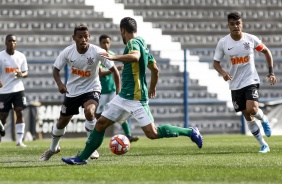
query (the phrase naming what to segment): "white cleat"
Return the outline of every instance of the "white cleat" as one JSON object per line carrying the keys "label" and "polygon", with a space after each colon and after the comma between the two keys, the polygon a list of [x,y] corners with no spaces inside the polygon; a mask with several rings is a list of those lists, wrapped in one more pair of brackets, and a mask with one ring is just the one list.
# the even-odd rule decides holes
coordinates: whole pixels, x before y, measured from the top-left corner
{"label": "white cleat", "polygon": [[51,157],[52,156],[55,154],[59,153],[61,150],[59,146],[55,152],[54,152],[50,149],[46,150],[39,159],[39,161],[48,161]]}
{"label": "white cleat", "polygon": [[16,146],[24,148],[27,147],[24,143],[20,142],[21,143],[17,143]]}
{"label": "white cleat", "polygon": [[90,158],[93,159],[98,159],[99,158],[99,154],[97,150],[96,150],[91,154]]}

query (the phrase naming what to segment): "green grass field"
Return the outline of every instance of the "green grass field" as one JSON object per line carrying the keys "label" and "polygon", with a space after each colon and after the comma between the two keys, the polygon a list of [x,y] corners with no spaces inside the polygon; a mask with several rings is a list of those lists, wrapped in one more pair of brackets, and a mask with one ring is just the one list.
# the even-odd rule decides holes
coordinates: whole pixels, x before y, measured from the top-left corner
{"label": "green grass field", "polygon": [[124,155],[118,156],[113,154],[108,147],[109,138],[106,138],[103,144],[99,149],[100,157],[98,160],[89,160],[87,165],[81,166],[72,166],[64,164],[61,160],[61,157],[65,157],[74,156],[78,150],[83,150],[85,143],[85,139],[62,139],[60,144],[62,152],[54,156],[47,162],[39,162],[38,158],[50,146],[50,140],[39,140],[31,142],[27,142],[28,148],[19,148],[15,146],[15,142],[5,142],[0,144],[0,184],[13,183],[27,183],[31,184],[36,183],[65,183],[70,184],[91,183],[108,184],[106,183],[125,184],[147,184],[204,183],[282,183],[282,136],[274,136],[266,139],[270,146],[272,152],[265,154],[258,153],[260,147],[253,137],[241,135],[221,135],[211,136],[204,136],[204,145],[202,149],[198,149],[196,145],[187,138],[183,137],[157,140],[149,140],[143,136],[137,143],[132,143],[129,152]]}

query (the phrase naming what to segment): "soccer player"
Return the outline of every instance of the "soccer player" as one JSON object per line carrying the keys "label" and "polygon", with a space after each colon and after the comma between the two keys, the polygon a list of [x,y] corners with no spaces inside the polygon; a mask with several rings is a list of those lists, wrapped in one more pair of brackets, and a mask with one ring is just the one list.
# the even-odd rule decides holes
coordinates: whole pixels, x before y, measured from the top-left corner
{"label": "soccer player", "polygon": [[4,125],[6,124],[6,120],[9,114],[10,109],[14,109],[16,116],[16,126],[15,124],[16,130],[16,145],[20,147],[27,147],[23,142],[24,133],[25,129],[25,124],[23,115],[23,111],[26,107],[27,103],[26,98],[24,94],[24,85],[21,78],[26,78],[28,75],[28,67],[26,57],[24,54],[16,50],[17,43],[15,35],[11,34],[6,36],[5,41],[6,49],[0,52],[0,76],[1,74],[0,83],[0,143],[1,141],[1,136],[5,136],[5,130]]}
{"label": "soccer player", "polygon": [[[167,124],[156,127],[148,104],[148,98],[154,98],[156,95],[156,86],[159,75],[159,71],[155,60],[148,50],[147,45],[143,39],[137,35],[137,23],[133,18],[125,17],[120,21],[120,30],[123,41],[126,46],[123,55],[118,55],[112,56],[107,53],[101,53],[102,56],[111,60],[123,62],[124,66],[122,74],[122,87],[121,92],[112,99],[105,110],[97,121],[94,129],[91,133],[86,143],[86,146],[82,152],[77,156],[73,158],[61,158],[65,163],[70,164],[82,165],[87,163],[87,159],[90,157],[91,153],[101,145],[103,141],[106,128],[116,122],[123,122],[131,116],[135,118],[145,134],[150,139],[156,139],[183,136],[190,137],[192,141],[196,143],[199,148],[202,148],[203,140],[198,128],[183,128]],[[151,72],[151,82],[148,90],[147,88],[146,75],[146,67],[148,67]]]}
{"label": "soccer player", "polygon": [[[95,110],[99,103],[99,100],[101,89],[99,78],[99,67],[101,63],[113,73],[116,87],[116,93],[120,92],[120,78],[119,73],[113,61],[111,61],[99,55],[100,52],[104,52],[106,51],[97,46],[88,43],[90,36],[87,25],[78,25],[74,29],[73,39],[75,43],[65,48],[60,54],[54,63],[53,76],[58,86],[59,92],[67,95],[61,107],[60,116],[57,123],[53,126],[51,147],[46,151],[43,154],[39,159],[41,161],[45,161],[49,160],[51,156],[59,152],[60,152],[59,141],[61,136],[65,134],[67,126],[73,115],[78,114],[80,106],[84,108],[84,112],[86,120],[85,127],[89,134],[94,128],[96,122],[94,121],[95,117]],[[66,64],[69,66],[70,70],[66,87],[61,80],[59,71],[63,69]],[[93,154],[95,154],[95,150],[93,150]]]}
{"label": "soccer player", "polygon": [[[267,64],[269,68],[269,72],[267,76],[271,85],[274,85],[277,81],[273,69],[273,61],[271,52],[262,42],[259,38],[253,35],[243,32],[242,31],[243,24],[242,19],[239,13],[235,12],[233,13],[229,13],[227,17],[230,34],[220,39],[217,45],[214,56],[214,67],[222,76],[225,81],[229,81],[229,87],[231,91],[232,100],[235,111],[237,112],[241,111],[245,118],[250,131],[260,144],[261,146],[259,153],[266,153],[270,151],[270,148],[260,133],[260,129],[255,120],[255,118],[261,121],[264,132],[267,137],[271,137],[271,129],[267,117],[259,107],[258,105],[259,97],[259,87],[260,81],[259,76],[255,68],[254,59],[254,51],[264,53]],[[228,73],[221,67],[220,63],[223,59],[225,54],[227,62],[230,62],[230,68]]]}
{"label": "soccer player", "polygon": [[[96,114],[95,115],[96,119],[99,119],[106,106],[109,102],[116,94],[115,92],[116,90],[111,71],[109,71],[102,63],[99,69],[99,72],[100,80],[102,88],[99,103],[99,105],[96,110]],[[99,43],[101,48],[105,49],[108,54],[111,55],[115,55],[115,53],[110,50],[111,43],[111,39],[110,36],[106,35],[101,35],[99,38]],[[135,136],[132,136],[131,133],[129,125],[127,121],[123,122],[125,123],[121,123],[122,128],[125,134],[129,140],[131,142],[138,141],[139,137]],[[123,67],[121,66],[116,66],[119,71],[123,69]]]}

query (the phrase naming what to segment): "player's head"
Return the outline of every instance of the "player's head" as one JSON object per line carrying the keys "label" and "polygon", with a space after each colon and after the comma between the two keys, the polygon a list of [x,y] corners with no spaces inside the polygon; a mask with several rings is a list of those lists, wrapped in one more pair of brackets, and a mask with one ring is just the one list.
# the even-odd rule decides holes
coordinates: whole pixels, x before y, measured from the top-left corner
{"label": "player's head", "polygon": [[125,34],[127,33],[132,34],[137,32],[137,24],[135,20],[136,19],[134,19],[130,17],[126,17],[122,19],[120,23],[120,28],[121,34],[124,44],[126,44]]}
{"label": "player's head", "polygon": [[99,43],[101,48],[106,49],[104,50],[109,51],[111,44],[111,37],[107,35],[101,35],[99,38]]}
{"label": "player's head", "polygon": [[17,45],[16,38],[16,36],[12,34],[8,34],[5,39],[6,50],[15,50]]}
{"label": "player's head", "polygon": [[90,33],[89,35],[88,27],[85,25],[81,24],[81,25],[75,27],[74,30],[74,35],[72,36],[74,41],[76,42],[77,48],[82,49],[87,49],[88,47],[88,42],[90,38]]}
{"label": "player's head", "polygon": [[232,12],[227,15],[228,25],[231,35],[237,36],[242,34],[242,23],[243,25],[242,19],[239,13],[237,12]]}

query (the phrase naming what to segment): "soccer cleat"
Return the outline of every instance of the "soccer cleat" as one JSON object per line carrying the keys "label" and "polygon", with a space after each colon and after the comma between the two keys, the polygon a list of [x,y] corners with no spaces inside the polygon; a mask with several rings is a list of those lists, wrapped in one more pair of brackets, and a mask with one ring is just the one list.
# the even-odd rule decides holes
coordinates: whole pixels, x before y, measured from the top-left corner
{"label": "soccer cleat", "polygon": [[202,148],[203,142],[203,138],[199,131],[197,127],[191,127],[192,130],[191,135],[190,137],[192,141],[196,143],[199,148]]}
{"label": "soccer cleat", "polygon": [[262,122],[262,126],[264,130],[265,135],[268,137],[272,136],[271,135],[271,130],[268,120],[264,122]]}
{"label": "soccer cleat", "polygon": [[99,158],[99,154],[97,150],[96,150],[91,154],[90,159],[98,159]]}
{"label": "soccer cleat", "polygon": [[21,143],[17,143],[16,146],[24,148],[27,147],[24,143],[20,142]]}
{"label": "soccer cleat", "polygon": [[130,142],[135,142],[139,140],[139,137],[138,136],[134,136],[130,135],[132,136],[127,136],[127,138],[128,138]]}
{"label": "soccer cleat", "polygon": [[59,146],[55,152],[50,149],[46,150],[39,159],[39,161],[48,161],[51,157],[52,156],[55,154],[59,153],[61,150]]}
{"label": "soccer cleat", "polygon": [[270,152],[270,149],[268,145],[263,145],[260,150],[259,153],[265,153]]}
{"label": "soccer cleat", "polygon": [[62,161],[66,163],[66,164],[73,165],[83,165],[87,164],[87,161],[83,161],[79,160],[78,156],[71,158],[62,158]]}

